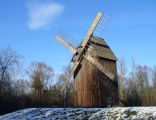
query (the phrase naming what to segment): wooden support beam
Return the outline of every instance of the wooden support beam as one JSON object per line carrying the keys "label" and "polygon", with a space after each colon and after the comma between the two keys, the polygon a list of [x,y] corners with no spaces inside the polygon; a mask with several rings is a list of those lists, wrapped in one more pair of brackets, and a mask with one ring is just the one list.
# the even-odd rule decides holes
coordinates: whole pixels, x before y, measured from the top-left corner
{"label": "wooden support beam", "polygon": [[85,58],[94,65],[100,70],[109,78],[112,80],[114,80],[115,76],[115,75],[106,70],[106,68],[98,62],[98,60],[94,58],[89,55],[85,56],[84,54],[84,58]]}

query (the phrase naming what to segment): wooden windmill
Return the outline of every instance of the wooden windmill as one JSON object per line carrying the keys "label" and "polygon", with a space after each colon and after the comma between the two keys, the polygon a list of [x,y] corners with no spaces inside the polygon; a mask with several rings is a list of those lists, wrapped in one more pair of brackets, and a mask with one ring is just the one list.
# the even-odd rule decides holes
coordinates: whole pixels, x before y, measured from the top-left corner
{"label": "wooden windmill", "polygon": [[[55,38],[75,54],[74,55],[72,59],[72,61],[74,64],[72,69],[69,75],[66,79],[63,86],[62,87],[62,91],[64,91],[68,82],[73,75],[74,77],[74,103],[75,107],[100,107],[105,106],[108,104],[114,105],[118,103],[118,86],[117,77],[116,60],[117,60],[114,54],[110,48],[103,39],[95,36],[94,32],[101,19],[103,15],[103,13],[99,12],[96,17],[91,26],[89,30],[81,44],[76,48],[74,47],[69,43],[59,34]],[[110,101],[109,103],[107,102]]]}

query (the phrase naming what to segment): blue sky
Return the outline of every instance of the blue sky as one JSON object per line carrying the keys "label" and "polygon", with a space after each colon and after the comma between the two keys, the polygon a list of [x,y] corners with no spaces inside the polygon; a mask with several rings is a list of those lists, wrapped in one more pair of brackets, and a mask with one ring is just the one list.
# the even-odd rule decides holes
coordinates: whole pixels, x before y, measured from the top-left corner
{"label": "blue sky", "polygon": [[60,72],[63,66],[67,65],[70,61],[72,54],[70,51],[54,39],[58,31],[61,29],[72,35],[81,41],[85,35],[98,11],[103,11],[109,18],[108,23],[103,32],[103,36],[106,41],[110,46],[118,58],[125,58],[129,63],[133,57],[137,63],[144,65],[153,66],[155,65],[156,55],[155,56],[156,48],[156,0],[120,0],[116,1],[112,0],[69,0],[65,1],[61,0],[0,0],[0,48],[10,46],[24,56],[24,61],[26,65],[33,61],[43,61],[49,64],[54,68],[56,72]]}

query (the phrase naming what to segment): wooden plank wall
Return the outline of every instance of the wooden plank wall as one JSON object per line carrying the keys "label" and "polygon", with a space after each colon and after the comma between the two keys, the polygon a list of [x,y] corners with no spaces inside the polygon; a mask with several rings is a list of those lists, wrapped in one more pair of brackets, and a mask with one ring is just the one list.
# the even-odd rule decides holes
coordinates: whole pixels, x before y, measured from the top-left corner
{"label": "wooden plank wall", "polygon": [[[74,86],[74,103],[75,107],[101,107],[106,105],[106,103],[105,101],[107,97],[112,96],[114,90],[111,88],[107,86],[101,82],[101,77],[104,81],[109,78],[107,78],[107,77],[93,65],[89,62],[87,60],[83,59],[81,63],[82,65],[82,66],[77,75],[75,79]],[[116,66],[116,62],[109,61],[105,60],[99,60],[99,62],[105,66],[109,71],[115,74],[117,74]],[[76,70],[75,74],[77,72]]]}

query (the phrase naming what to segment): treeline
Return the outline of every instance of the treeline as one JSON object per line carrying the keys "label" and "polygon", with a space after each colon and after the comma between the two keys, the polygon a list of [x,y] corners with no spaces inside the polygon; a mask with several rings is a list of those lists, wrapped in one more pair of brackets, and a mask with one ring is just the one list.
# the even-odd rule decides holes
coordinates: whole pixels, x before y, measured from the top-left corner
{"label": "treeline", "polygon": [[51,66],[43,62],[31,62],[28,66],[24,67],[23,62],[22,62],[24,58],[19,54],[15,51],[9,47],[5,48],[0,49],[0,115],[14,111],[21,109],[33,107],[57,107],[68,106],[72,106],[72,95],[73,81],[71,80],[67,87],[66,92],[61,92],[61,87],[71,68],[70,65],[64,67],[62,73],[58,74],[59,75],[56,74]]}
{"label": "treeline", "polygon": [[[127,107],[128,106],[155,106],[156,104],[156,67],[149,67],[145,65],[144,66],[137,64],[136,64],[134,60],[132,60],[130,68],[128,70],[127,65],[128,65],[124,59],[123,59],[119,61],[118,71],[119,77],[118,76],[119,82],[119,91],[120,99],[124,101]],[[129,72],[127,71],[130,70]]]}

